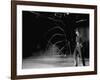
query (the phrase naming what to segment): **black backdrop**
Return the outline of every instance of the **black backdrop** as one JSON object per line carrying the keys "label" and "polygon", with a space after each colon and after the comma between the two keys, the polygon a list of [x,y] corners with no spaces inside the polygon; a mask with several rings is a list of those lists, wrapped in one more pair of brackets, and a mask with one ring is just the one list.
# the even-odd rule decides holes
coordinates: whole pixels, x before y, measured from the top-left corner
{"label": "black backdrop", "polygon": [[[55,26],[59,26],[63,28],[66,34],[68,41],[70,41],[71,45],[72,52],[73,52],[75,45],[75,31],[74,31],[76,27],[76,21],[80,20],[81,19],[87,19],[88,21],[84,23],[80,24],[84,26],[84,27],[87,26],[89,23],[89,15],[87,14],[76,14],[68,13],[70,14],[61,13],[41,12],[26,11],[22,11],[22,16],[23,14],[22,19],[22,37],[23,35],[22,42],[23,40],[22,45],[23,50],[22,54],[23,52],[23,58],[25,58],[32,55],[33,51],[34,53],[42,50],[43,51],[44,51],[47,44],[47,41],[51,33],[48,33],[48,31],[49,29],[54,27]],[[80,27],[81,27],[79,23],[78,25]]]}

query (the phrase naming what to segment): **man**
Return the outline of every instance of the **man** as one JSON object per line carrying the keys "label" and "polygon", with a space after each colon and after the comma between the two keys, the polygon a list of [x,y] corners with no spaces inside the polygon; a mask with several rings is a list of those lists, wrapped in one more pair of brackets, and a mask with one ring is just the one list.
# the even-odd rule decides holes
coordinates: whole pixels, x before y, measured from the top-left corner
{"label": "man", "polygon": [[75,64],[75,66],[78,66],[78,63],[79,59],[78,61],[79,57],[80,57],[82,61],[83,66],[85,66],[84,54],[83,56],[81,49],[83,47],[82,44],[81,36],[77,27],[75,31],[76,33],[76,46],[74,52]]}

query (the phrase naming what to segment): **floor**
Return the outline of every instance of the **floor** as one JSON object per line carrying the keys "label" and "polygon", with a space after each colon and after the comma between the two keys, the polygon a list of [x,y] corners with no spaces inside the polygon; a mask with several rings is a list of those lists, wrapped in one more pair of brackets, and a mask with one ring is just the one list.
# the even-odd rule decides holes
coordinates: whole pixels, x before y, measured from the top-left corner
{"label": "floor", "polygon": [[[40,56],[36,57],[32,56],[28,58],[24,59],[23,58],[22,64],[22,68],[25,69],[38,68],[47,68],[60,67],[70,67],[75,66],[75,62],[73,56],[71,55],[63,56],[65,55],[61,56],[63,55],[56,55],[50,56],[51,55],[47,56]],[[86,66],[90,65],[89,64],[89,59],[85,59]],[[79,57],[79,62],[78,66],[82,66],[81,60]]]}

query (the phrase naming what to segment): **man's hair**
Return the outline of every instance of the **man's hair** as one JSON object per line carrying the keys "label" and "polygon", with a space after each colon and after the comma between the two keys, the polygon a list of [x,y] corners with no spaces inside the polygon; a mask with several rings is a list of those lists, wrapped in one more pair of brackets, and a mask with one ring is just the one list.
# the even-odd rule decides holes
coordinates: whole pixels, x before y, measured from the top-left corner
{"label": "man's hair", "polygon": [[75,30],[76,33],[76,31],[80,33],[79,29],[77,27]]}

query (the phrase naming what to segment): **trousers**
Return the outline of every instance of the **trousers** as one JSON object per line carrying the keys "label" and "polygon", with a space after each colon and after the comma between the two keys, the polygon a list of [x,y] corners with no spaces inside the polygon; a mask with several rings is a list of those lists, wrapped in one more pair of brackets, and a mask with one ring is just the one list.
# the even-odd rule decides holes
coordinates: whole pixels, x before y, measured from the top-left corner
{"label": "trousers", "polygon": [[85,63],[84,54],[82,54],[81,50],[81,46],[80,45],[76,45],[74,52],[75,64],[75,66],[78,66],[78,57],[80,57],[82,62],[82,65],[85,66]]}

